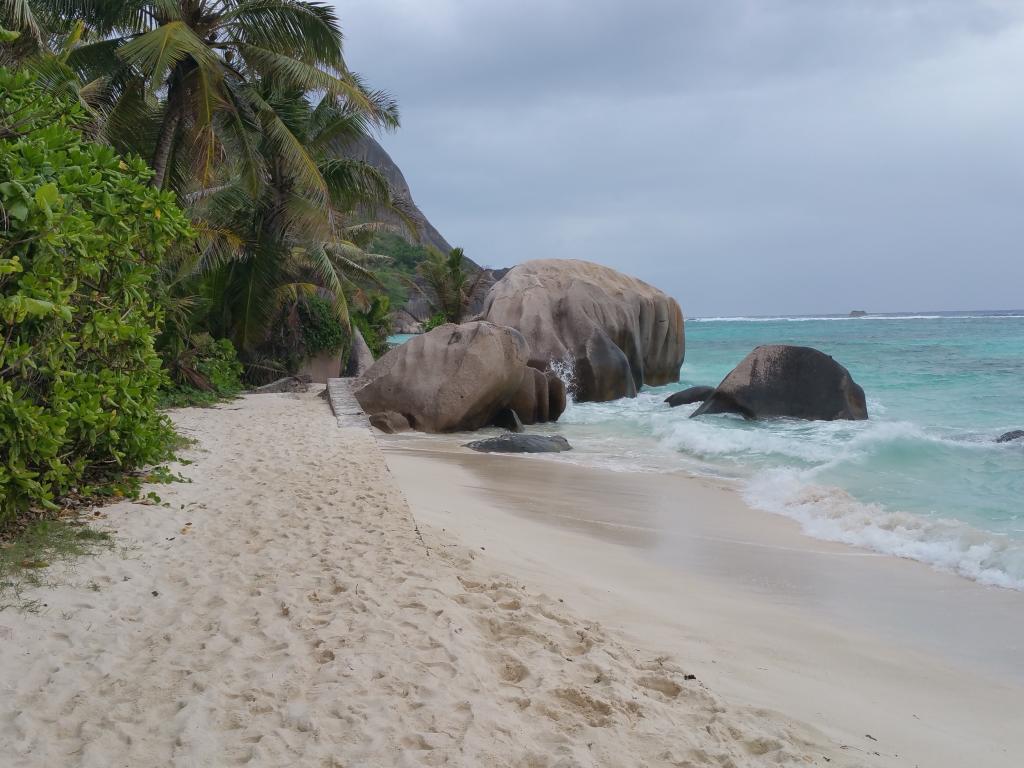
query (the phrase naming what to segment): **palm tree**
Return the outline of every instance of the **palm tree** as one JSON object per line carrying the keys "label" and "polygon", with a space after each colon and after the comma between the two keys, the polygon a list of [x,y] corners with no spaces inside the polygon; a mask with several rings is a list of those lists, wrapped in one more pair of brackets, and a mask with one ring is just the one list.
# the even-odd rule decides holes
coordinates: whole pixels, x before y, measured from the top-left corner
{"label": "palm tree", "polygon": [[[314,107],[301,91],[276,92],[265,84],[262,96],[289,133],[313,161],[312,169],[297,168],[276,153],[278,143],[266,135],[253,139],[266,169],[266,180],[253,193],[243,179],[229,169],[227,182],[190,196],[195,218],[205,235],[201,249],[186,269],[203,275],[202,289],[212,311],[210,323],[216,334],[230,337],[238,349],[249,354],[266,338],[269,323],[278,316],[282,305],[319,293],[330,297],[340,324],[349,327],[349,296],[361,297],[357,284],[376,281],[371,267],[380,259],[363,250],[382,225],[352,223],[351,213],[357,206],[379,209],[385,207],[409,217],[403,200],[396,199],[386,179],[376,168],[345,156],[346,145],[367,130],[367,119],[360,106],[327,96]],[[326,190],[326,203],[317,193]]]}
{"label": "palm tree", "polygon": [[86,36],[64,63],[91,83],[103,74],[113,102],[110,110],[120,128],[121,150],[141,151],[154,169],[153,185],[184,191],[209,184],[228,153],[253,190],[262,171],[261,157],[250,140],[253,127],[260,129],[281,157],[291,163],[321,201],[326,201],[328,190],[320,185],[311,158],[277,117],[258,82],[270,78],[278,88],[324,93],[335,99],[343,99],[380,127],[397,127],[397,109],[387,94],[370,91],[345,67],[338,19],[331,5],[313,0],[125,0],[121,2],[75,0],[0,0],[8,26],[27,31],[45,49],[54,33],[80,21]]}
{"label": "palm tree", "polygon": [[482,269],[473,274],[467,267],[467,262],[462,248],[454,248],[446,255],[433,246],[428,246],[426,259],[417,266],[417,273],[427,289],[426,293],[418,284],[417,289],[424,294],[435,316],[443,317],[445,322],[459,323],[463,321],[470,305],[480,288],[485,273]]}

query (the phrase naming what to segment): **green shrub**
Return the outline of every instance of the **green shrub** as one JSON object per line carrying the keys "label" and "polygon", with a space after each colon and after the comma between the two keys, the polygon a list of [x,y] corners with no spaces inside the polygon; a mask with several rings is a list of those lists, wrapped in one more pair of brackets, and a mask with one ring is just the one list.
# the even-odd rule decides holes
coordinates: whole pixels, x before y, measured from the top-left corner
{"label": "green shrub", "polygon": [[191,236],[188,225],[170,194],[146,186],[150,171],[138,158],[119,158],[110,147],[85,142],[75,129],[86,117],[77,103],[53,97],[35,86],[29,74],[0,69],[0,492],[0,526],[30,506],[47,506],[90,473],[118,470],[157,461],[164,456],[174,435],[168,420],[157,409],[158,390],[164,375],[153,342],[161,317],[153,292],[157,265],[169,243]]}
{"label": "green shrub", "polygon": [[391,332],[390,300],[387,294],[376,294],[371,298],[369,307],[364,311],[351,313],[351,324],[360,331],[375,359],[384,354],[388,349],[387,339]]}
{"label": "green shrub", "polygon": [[338,351],[344,346],[346,339],[345,331],[338,318],[331,303],[325,299],[318,296],[308,296],[298,304],[298,310],[301,330],[302,352],[305,357],[312,357],[324,352],[331,353]]}
{"label": "green shrub", "polygon": [[160,404],[165,407],[176,407],[210,405],[237,396],[244,388],[241,378],[244,366],[239,362],[233,344],[227,339],[214,340],[208,333],[194,335],[187,346],[169,364],[171,376],[161,392]]}
{"label": "green shrub", "polygon": [[427,332],[436,328],[449,322],[449,321],[444,314],[439,312],[427,319],[423,324],[423,332]]}

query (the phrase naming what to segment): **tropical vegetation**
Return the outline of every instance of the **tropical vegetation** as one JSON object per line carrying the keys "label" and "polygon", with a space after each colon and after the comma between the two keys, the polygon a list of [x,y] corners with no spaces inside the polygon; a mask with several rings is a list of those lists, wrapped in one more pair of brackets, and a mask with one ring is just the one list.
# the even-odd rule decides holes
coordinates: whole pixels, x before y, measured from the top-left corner
{"label": "tropical vegetation", "polygon": [[157,406],[206,402],[237,393],[242,386],[294,372],[304,356],[345,348],[357,327],[377,354],[386,343],[390,305],[408,288],[396,274],[412,274],[414,263],[395,266],[373,246],[408,234],[375,222],[383,209],[414,229],[406,204],[353,149],[365,136],[399,126],[398,106],[386,92],[372,89],[345,65],[339,21],[331,5],[317,0],[0,0],[0,479],[0,523],[29,507],[46,507],[87,475],[151,463],[166,452],[171,428]]}
{"label": "tropical vegetation", "polygon": [[479,291],[485,273],[480,270],[471,270],[462,248],[454,248],[447,255],[433,247],[427,247],[427,257],[417,266],[417,273],[427,290],[422,291],[433,313],[427,323],[427,328],[446,323],[461,323],[466,317],[470,304]]}
{"label": "tropical vegetation", "polygon": [[172,435],[168,419],[157,410],[158,391],[164,375],[154,346],[162,312],[159,293],[152,285],[170,245],[192,234],[171,193],[150,187],[151,170],[139,158],[120,158],[110,146],[84,141],[77,128],[88,118],[79,103],[63,97],[48,98],[28,73],[0,69],[0,368],[0,526],[33,505],[49,507],[87,474],[156,462],[166,455]]}

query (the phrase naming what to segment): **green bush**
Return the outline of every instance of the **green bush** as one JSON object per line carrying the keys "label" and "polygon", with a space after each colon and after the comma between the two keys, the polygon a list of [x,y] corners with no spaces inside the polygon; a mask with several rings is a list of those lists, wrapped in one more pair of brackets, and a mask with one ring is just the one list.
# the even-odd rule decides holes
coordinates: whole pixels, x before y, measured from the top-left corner
{"label": "green bush", "polygon": [[341,349],[345,345],[346,335],[330,301],[318,296],[310,296],[299,302],[298,309],[300,321],[302,344],[302,352],[305,357],[312,357],[324,352],[332,353]]}
{"label": "green bush", "polygon": [[203,333],[192,337],[189,344],[173,361],[170,379],[161,392],[160,402],[163,407],[176,407],[210,405],[237,396],[244,388],[241,378],[244,366],[239,362],[233,344],[227,339],[214,340],[209,334]]}
{"label": "green bush", "polygon": [[387,294],[377,294],[371,298],[369,307],[364,311],[351,313],[351,322],[354,328],[358,328],[376,360],[388,350],[387,339],[391,331],[390,300]]}
{"label": "green bush", "polygon": [[439,312],[433,315],[423,323],[423,332],[427,332],[436,328],[449,322],[447,318],[444,314]]}
{"label": "green bush", "polygon": [[149,168],[139,158],[120,158],[110,147],[85,142],[75,127],[86,119],[78,103],[53,97],[36,86],[28,74],[0,69],[0,492],[0,526],[30,506],[49,506],[89,473],[113,471],[153,462],[165,456],[174,432],[156,407],[163,374],[153,341],[162,316],[153,294],[157,264],[170,243],[191,236],[188,225],[170,194],[148,187]]}

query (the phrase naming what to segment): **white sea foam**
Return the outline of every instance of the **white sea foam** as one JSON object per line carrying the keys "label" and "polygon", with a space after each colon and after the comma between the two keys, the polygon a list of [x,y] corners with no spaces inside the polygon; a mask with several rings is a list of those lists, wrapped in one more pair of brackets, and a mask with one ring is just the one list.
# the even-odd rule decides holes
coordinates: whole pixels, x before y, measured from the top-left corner
{"label": "white sea foam", "polygon": [[1024,590],[1024,542],[974,528],[960,521],[890,510],[879,505],[861,502],[839,488],[818,485],[808,482],[808,473],[788,468],[763,471],[750,481],[744,493],[745,500],[754,507],[786,516],[800,522],[805,533],[814,537],[848,544],[895,556],[917,560],[989,585]]}

